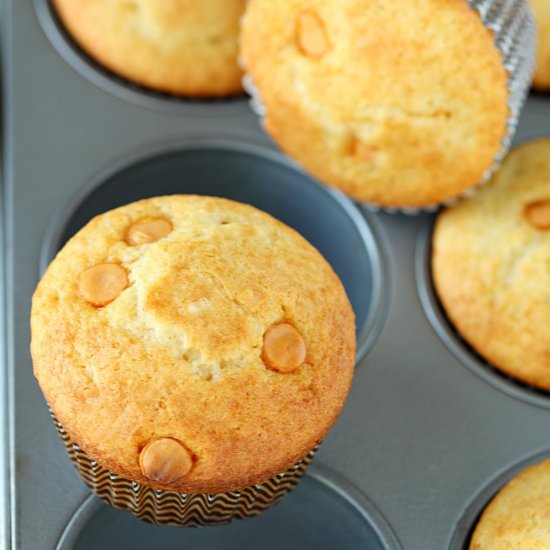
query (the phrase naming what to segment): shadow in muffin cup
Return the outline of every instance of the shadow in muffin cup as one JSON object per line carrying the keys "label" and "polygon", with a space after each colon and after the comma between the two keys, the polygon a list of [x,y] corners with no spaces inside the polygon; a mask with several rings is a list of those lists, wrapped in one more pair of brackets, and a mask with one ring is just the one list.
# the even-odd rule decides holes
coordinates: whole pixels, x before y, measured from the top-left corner
{"label": "shadow in muffin cup", "polygon": [[242,550],[251,549],[274,550],[284,548],[290,550],[320,550],[327,549],[350,550],[360,548],[371,550],[402,550],[401,545],[385,519],[370,500],[346,480],[328,468],[317,463],[312,465],[297,488],[285,500],[283,505],[274,508],[258,517],[246,522],[235,522],[222,527],[211,527],[207,529],[180,529],[168,527],[158,527],[136,520],[130,515],[104,505],[96,498],[88,497],[77,510],[69,522],[58,543],[57,550],[107,550],[111,548],[132,548],[136,550],[155,548],[175,548],[221,550]]}
{"label": "shadow in muffin cup", "polygon": [[361,361],[374,343],[383,325],[387,303],[387,276],[384,259],[380,246],[380,231],[376,218],[371,216],[364,217],[350,200],[341,193],[320,185],[298,170],[281,155],[246,143],[204,142],[196,141],[176,147],[162,147],[159,151],[137,156],[109,170],[90,183],[74,201],[60,209],[52,220],[43,242],[40,263],[41,274],[64,243],[96,215],[125,204],[149,197],[174,194],[197,194],[223,197],[250,204],[269,213],[296,230],[320,251],[341,279],[355,312],[357,329],[357,362]]}

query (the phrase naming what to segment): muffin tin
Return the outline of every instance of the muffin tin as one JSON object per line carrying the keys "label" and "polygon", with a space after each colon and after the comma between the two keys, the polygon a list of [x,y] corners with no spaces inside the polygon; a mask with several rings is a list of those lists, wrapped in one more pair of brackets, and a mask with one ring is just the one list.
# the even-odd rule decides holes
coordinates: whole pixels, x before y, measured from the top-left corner
{"label": "muffin tin", "polygon": [[68,525],[59,543],[58,550],[78,549],[87,550],[131,547],[138,538],[143,548],[155,548],[160,536],[168,549],[183,544],[186,549],[233,550],[256,547],[257,541],[262,539],[262,547],[268,550],[287,548],[313,549],[319,547],[352,549],[357,548],[367,548],[372,550],[399,549],[392,533],[371,503],[344,480],[328,469],[318,465],[312,467],[305,479],[299,484],[287,506],[277,506],[251,522],[234,522],[228,526],[197,530],[193,529],[161,528],[144,523],[136,523],[130,515],[121,511],[114,513],[93,497],[88,498]]}
{"label": "muffin tin", "polygon": [[[5,0],[2,5],[4,107],[4,166],[1,193],[3,245],[0,261],[0,307],[0,348],[5,368],[1,370],[0,534],[1,546],[27,550],[47,549],[148,548],[154,539],[156,547],[256,547],[260,539],[263,546],[294,548],[364,548],[370,550],[464,550],[477,515],[496,490],[521,466],[550,454],[550,396],[497,375],[458,338],[442,314],[433,293],[428,263],[432,214],[411,217],[371,212],[317,183],[277,151],[248,107],[247,99],[209,102],[186,101],[141,90],[95,66],[74,48],[57,25],[45,0]],[[315,463],[300,486],[277,507],[258,518],[224,527],[187,531],[151,527],[99,503],[89,493],[66,457],[34,378],[28,349],[30,300],[40,273],[65,240],[94,214],[141,197],[176,192],[212,193],[250,202],[294,226],[319,247],[343,279],[357,314],[360,346],[357,369],[350,397],[339,422],[320,448]],[[532,95],[522,115],[516,142],[546,131],[550,120],[550,98]]]}

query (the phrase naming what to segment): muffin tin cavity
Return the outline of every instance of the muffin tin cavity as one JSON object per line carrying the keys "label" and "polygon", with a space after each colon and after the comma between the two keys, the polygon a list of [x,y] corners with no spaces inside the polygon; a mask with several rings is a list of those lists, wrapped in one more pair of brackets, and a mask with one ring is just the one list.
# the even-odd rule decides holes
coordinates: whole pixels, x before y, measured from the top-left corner
{"label": "muffin tin cavity", "polygon": [[431,265],[433,225],[435,220],[427,220],[425,224],[420,230],[417,245],[415,266],[417,287],[421,303],[425,313],[437,334],[457,359],[477,376],[497,389],[513,397],[534,405],[550,409],[550,393],[541,390],[508,376],[487,361],[481,356],[467,343],[453,326],[437,296],[433,281]]}
{"label": "muffin tin cavity", "polygon": [[525,468],[542,462],[550,456],[550,452],[546,450],[515,464],[497,476],[484,487],[481,490],[470,502],[466,507],[455,528],[449,545],[447,550],[470,550],[470,543],[479,520],[482,514],[491,501],[504,486],[522,472]]}
{"label": "muffin tin cavity", "polygon": [[260,540],[262,549],[299,548],[305,550],[317,550],[337,548],[342,550],[362,548],[368,550],[397,550],[401,548],[390,528],[375,507],[359,492],[330,470],[319,465],[313,465],[297,488],[277,506],[254,519],[246,521],[236,521],[226,526],[200,529],[186,529],[167,527],[156,527],[137,520],[129,514],[107,507],[94,497],[89,497],[76,512],[67,526],[57,546],[57,550],[86,550],[120,548],[148,549],[152,548],[221,549],[227,550],[257,548]]}
{"label": "muffin tin cavity", "polygon": [[368,215],[366,219],[344,195],[318,184],[296,169],[280,155],[246,144],[205,143],[201,144],[185,145],[178,149],[131,161],[95,182],[70,205],[59,211],[53,220],[43,243],[41,266],[42,272],[64,243],[94,216],[119,206],[147,197],[175,194],[198,194],[224,197],[255,206],[267,212],[295,229],[321,252],[342,280],[356,315],[358,346],[358,360],[362,359],[373,343],[382,326],[385,309],[385,280],[383,263],[375,234],[377,226]]}
{"label": "muffin tin cavity", "polygon": [[193,99],[153,90],[120,76],[103,66],[82,50],[65,29],[58,16],[51,0],[34,0],[35,11],[45,33],[52,45],[62,58],[80,74],[98,87],[124,100],[144,107],[188,116],[233,117],[241,115],[249,110],[248,103],[245,96],[235,96],[218,99]]}

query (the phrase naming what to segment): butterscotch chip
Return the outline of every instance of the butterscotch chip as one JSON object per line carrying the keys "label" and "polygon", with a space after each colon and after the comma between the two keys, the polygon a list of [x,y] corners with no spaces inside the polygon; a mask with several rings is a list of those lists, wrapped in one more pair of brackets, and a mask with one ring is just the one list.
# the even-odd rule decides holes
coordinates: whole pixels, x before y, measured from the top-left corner
{"label": "butterscotch chip", "polygon": [[316,14],[312,12],[304,12],[299,15],[297,19],[297,42],[300,49],[304,54],[313,57],[321,57],[327,53],[331,48],[330,42],[328,37],[326,28],[321,18]]}
{"label": "butterscotch chip", "polygon": [[128,285],[128,279],[126,271],[121,266],[111,263],[104,263],[89,268],[82,272],[79,279],[79,290],[84,300],[98,307],[105,306],[114,300]]}
{"label": "butterscotch chip", "polygon": [[163,218],[146,217],[136,222],[129,228],[126,237],[127,244],[134,245],[148,244],[158,240],[168,235],[172,230],[172,224],[167,220]]}
{"label": "butterscotch chip", "polygon": [[350,153],[355,160],[360,161],[370,160],[379,152],[379,148],[375,146],[365,143],[356,138],[354,138],[351,144]]}
{"label": "butterscotch chip", "polygon": [[170,484],[180,479],[189,473],[193,466],[192,456],[184,446],[174,439],[168,438],[163,438],[148,443],[141,452],[140,457],[140,466],[143,473],[148,479],[164,484]]}
{"label": "butterscotch chip", "polygon": [[534,13],[537,25],[537,60],[533,83],[534,88],[541,90],[550,90],[550,3],[546,0],[529,0]]}
{"label": "butterscotch chip", "polygon": [[280,323],[269,328],[264,335],[264,343],[262,355],[263,361],[270,367],[278,371],[286,373],[291,372],[297,368],[304,362],[306,355],[306,347],[302,337],[295,327],[287,323]]}
{"label": "butterscotch chip", "polygon": [[550,199],[537,201],[527,205],[525,212],[528,220],[536,229],[546,230],[550,229]]}

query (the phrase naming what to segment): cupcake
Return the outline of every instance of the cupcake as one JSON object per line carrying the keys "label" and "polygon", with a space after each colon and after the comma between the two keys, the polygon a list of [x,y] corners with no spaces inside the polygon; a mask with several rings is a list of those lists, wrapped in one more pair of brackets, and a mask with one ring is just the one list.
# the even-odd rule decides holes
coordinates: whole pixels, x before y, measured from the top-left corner
{"label": "cupcake", "polygon": [[533,83],[534,87],[541,90],[550,90],[550,3],[546,0],[530,0],[536,19],[538,30],[538,51],[536,67]]}
{"label": "cupcake", "polygon": [[527,468],[501,490],[485,510],[474,532],[470,546],[470,550],[547,550],[550,546],[550,459],[544,462]]}
{"label": "cupcake", "polygon": [[53,0],[54,7],[64,27],[80,47],[95,60],[111,71],[127,79],[149,88],[168,93],[198,97],[226,96],[241,93],[241,71],[238,66],[237,59],[239,21],[247,0],[85,0]]}
{"label": "cupcake", "polygon": [[[339,188],[356,199],[385,207],[422,208],[455,198],[485,179],[506,144],[529,81],[534,44],[529,48],[531,21],[527,7],[517,0],[507,1],[515,7],[516,23],[513,29],[501,29],[504,38],[497,48],[497,35],[487,28],[479,13],[465,0],[357,0],[349,3],[338,0],[250,0],[244,17],[241,40],[243,62],[252,85],[265,110],[264,127],[282,149],[321,181]],[[509,74],[505,66],[507,55],[519,56],[524,74]],[[507,14],[500,1],[501,15],[487,8],[483,13],[498,20]]]}
{"label": "cupcake", "polygon": [[31,318],[33,369],[73,460],[88,485],[111,505],[128,509],[150,522],[189,525],[216,523],[257,514],[272,505],[295,485],[317,447],[336,419],[347,396],[354,370],[355,350],[354,315],[341,282],[318,251],[293,230],[251,206],[217,198],[190,196],[167,196],[140,201],[97,216],[65,245],[41,279],[33,298]]}
{"label": "cupcake", "polygon": [[474,196],[445,211],[438,217],[433,236],[433,277],[437,293],[449,318],[458,331],[477,352],[496,368],[525,383],[550,391],[550,343],[547,336],[547,328],[550,324],[550,290],[548,277],[550,261],[550,139],[541,139],[512,150],[491,182]]}

